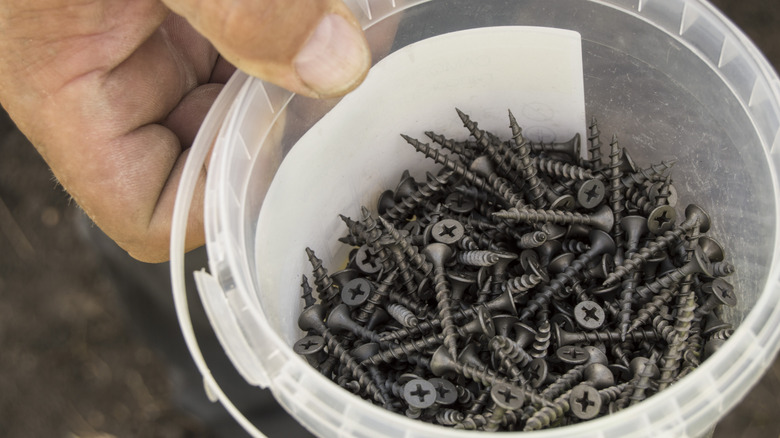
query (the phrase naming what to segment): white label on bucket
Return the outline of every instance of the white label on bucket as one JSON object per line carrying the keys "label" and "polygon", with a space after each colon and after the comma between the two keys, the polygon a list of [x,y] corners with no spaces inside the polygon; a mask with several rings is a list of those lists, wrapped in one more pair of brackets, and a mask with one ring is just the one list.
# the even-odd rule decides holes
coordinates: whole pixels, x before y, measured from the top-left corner
{"label": "white label on bucket", "polygon": [[372,68],[363,84],[347,96],[304,135],[285,158],[272,182],[260,214],[257,247],[258,275],[264,309],[272,324],[293,340],[297,334],[282,319],[294,318],[291,309],[300,309],[300,275],[311,271],[303,249],[310,246],[331,272],[342,268],[350,248],[338,242],[337,238],[346,234],[345,226],[338,217],[340,213],[359,220],[361,205],[373,210],[381,191],[394,188],[404,170],[409,169],[418,181],[424,181],[426,171],[435,171],[440,167],[418,153],[399,136],[403,133],[429,143],[423,132],[431,130],[453,139],[466,139],[470,136],[455,111],[456,107],[470,116],[479,126],[505,139],[511,138],[507,110],[511,109],[528,138],[533,141],[566,141],[578,132],[585,139],[585,116],[580,35],[576,32],[549,28],[508,26],[474,29],[436,36],[410,45],[389,55]]}

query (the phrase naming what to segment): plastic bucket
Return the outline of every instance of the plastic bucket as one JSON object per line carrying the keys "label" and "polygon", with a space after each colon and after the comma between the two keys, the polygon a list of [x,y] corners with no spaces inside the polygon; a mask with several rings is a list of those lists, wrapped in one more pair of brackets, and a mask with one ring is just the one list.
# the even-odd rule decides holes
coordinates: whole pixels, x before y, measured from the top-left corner
{"label": "plastic bucket", "polygon": [[[365,28],[381,66],[382,58],[391,59],[418,41],[468,29],[502,26],[538,26],[577,31],[581,37],[585,111],[598,119],[602,135],[616,133],[637,162],[648,163],[673,156],[679,159],[674,172],[681,208],[695,200],[713,216],[710,234],[721,240],[738,272],[729,278],[740,294],[739,306],[728,311],[725,318],[739,327],[729,341],[690,375],[648,400],[612,415],[564,428],[533,432],[531,436],[697,436],[707,432],[759,379],[780,346],[780,290],[778,286],[778,206],[777,157],[780,146],[780,80],[760,53],[737,28],[705,1],[675,0],[596,1],[574,0],[474,1],[465,0],[359,0],[348,2]],[[213,326],[228,355],[249,384],[270,388],[279,402],[302,424],[321,437],[350,436],[463,437],[475,434],[434,426],[385,411],[330,383],[292,351],[291,345],[302,336],[295,323],[300,310],[300,275],[310,270],[303,248],[311,245],[331,272],[339,268],[346,250],[335,241],[345,230],[335,213],[352,214],[396,181],[401,170],[409,168],[416,174],[433,167],[421,158],[409,158],[401,152],[385,160],[386,148],[402,148],[398,134],[422,135],[417,123],[423,119],[426,129],[453,130],[460,125],[451,108],[463,107],[486,129],[505,130],[505,108],[514,108],[506,88],[497,89],[488,81],[467,81],[430,101],[420,93],[419,103],[400,111],[390,106],[399,88],[387,87],[387,98],[374,99],[365,111],[377,115],[379,130],[363,125],[350,127],[373,142],[337,147],[333,138],[351,135],[347,125],[318,124],[351,100],[317,103],[237,72],[225,88],[202,127],[185,168],[175,210],[171,258],[175,300],[186,339],[209,391],[255,436],[262,436],[232,405],[212,377],[199,352],[186,311],[182,255],[184,226],[195,181],[210,147],[214,143],[206,186],[205,215],[209,272],[195,272],[200,295]],[[306,135],[325,138],[321,150],[294,147]],[[299,181],[288,180],[300,163],[308,163],[317,177],[302,173]],[[432,119],[440,107],[447,108],[449,128]],[[548,64],[526,66],[551,72],[558,67],[553,56]],[[481,60],[459,58],[455,64]]]}

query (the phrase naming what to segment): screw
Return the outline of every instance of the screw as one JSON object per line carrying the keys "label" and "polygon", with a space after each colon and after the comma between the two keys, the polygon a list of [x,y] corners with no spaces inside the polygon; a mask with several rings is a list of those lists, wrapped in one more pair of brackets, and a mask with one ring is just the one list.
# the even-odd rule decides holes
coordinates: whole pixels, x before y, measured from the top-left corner
{"label": "screw", "polygon": [[602,403],[602,399],[597,389],[592,386],[585,384],[581,384],[573,387],[569,394],[569,403],[572,414],[581,420],[588,420],[596,417],[600,412]]}

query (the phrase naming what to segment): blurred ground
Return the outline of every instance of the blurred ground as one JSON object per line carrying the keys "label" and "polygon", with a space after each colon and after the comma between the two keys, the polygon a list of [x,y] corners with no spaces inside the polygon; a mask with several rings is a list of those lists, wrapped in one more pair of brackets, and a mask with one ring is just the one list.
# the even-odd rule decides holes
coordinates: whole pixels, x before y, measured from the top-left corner
{"label": "blurred ground", "polygon": [[[143,344],[127,323],[107,273],[102,270],[96,252],[77,238],[75,232],[76,208],[55,184],[45,164],[4,113],[0,113],[0,347],[0,436],[11,438],[42,437],[206,437],[207,433],[198,422],[172,408],[170,384],[162,359]],[[776,362],[749,395],[718,426],[715,437],[780,437],[780,360]],[[752,38],[776,68],[780,67],[780,3],[775,0],[720,0],[713,2]]]}

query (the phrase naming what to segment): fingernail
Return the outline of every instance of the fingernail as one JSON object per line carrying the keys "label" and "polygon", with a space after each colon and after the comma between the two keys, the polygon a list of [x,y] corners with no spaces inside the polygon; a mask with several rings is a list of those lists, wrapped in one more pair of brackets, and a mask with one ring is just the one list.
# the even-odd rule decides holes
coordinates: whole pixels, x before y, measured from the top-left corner
{"label": "fingernail", "polygon": [[355,86],[362,80],[370,66],[370,53],[365,40],[361,32],[340,15],[330,14],[323,18],[307,42],[295,58],[294,64],[300,79],[316,93],[324,97],[342,94]]}

